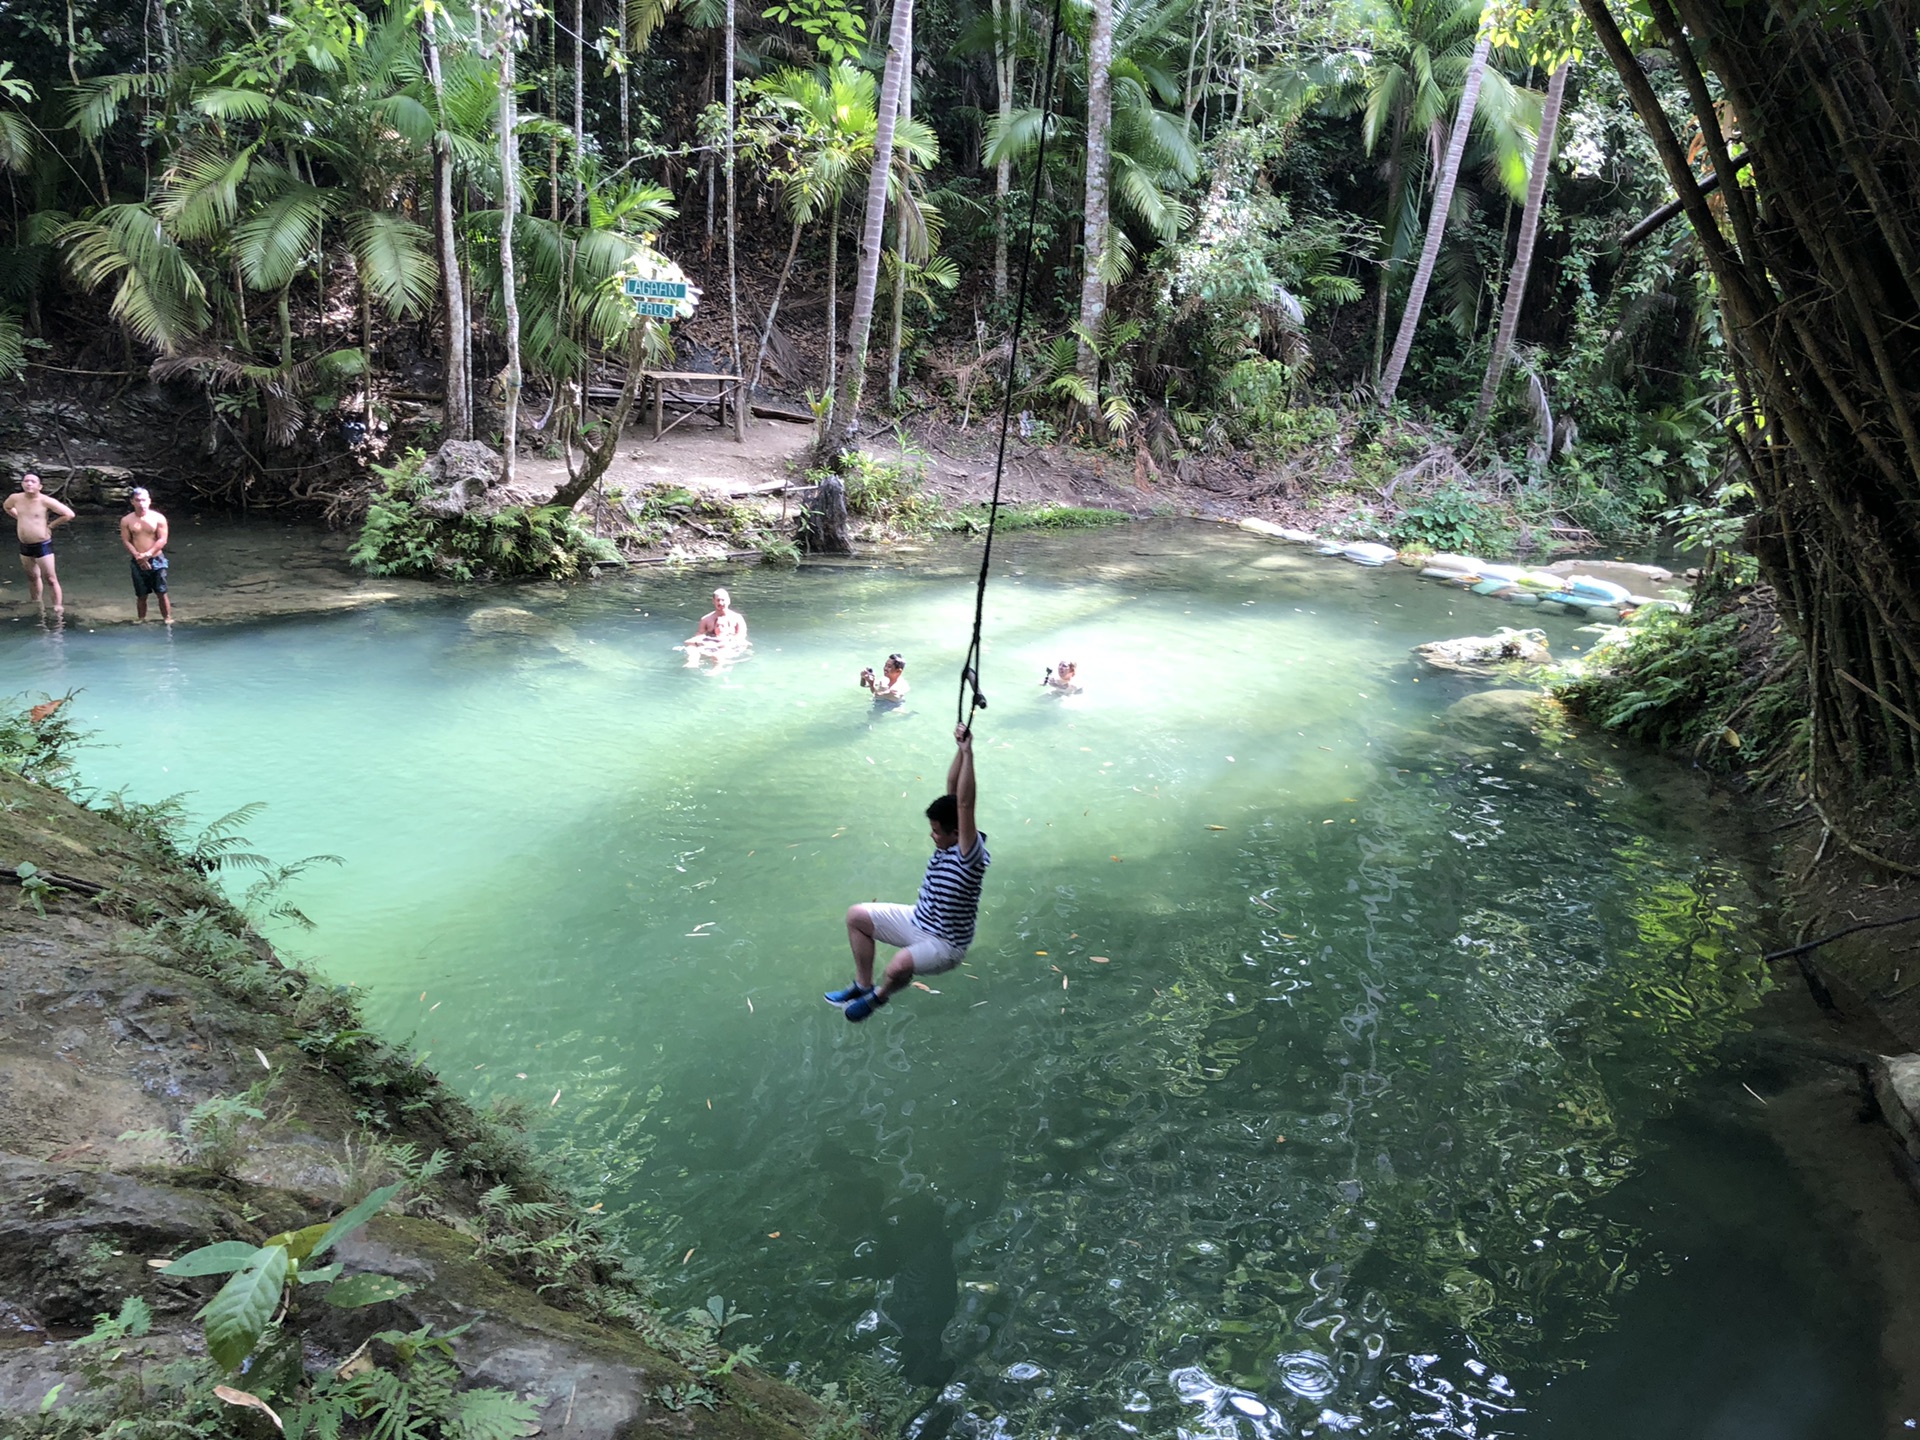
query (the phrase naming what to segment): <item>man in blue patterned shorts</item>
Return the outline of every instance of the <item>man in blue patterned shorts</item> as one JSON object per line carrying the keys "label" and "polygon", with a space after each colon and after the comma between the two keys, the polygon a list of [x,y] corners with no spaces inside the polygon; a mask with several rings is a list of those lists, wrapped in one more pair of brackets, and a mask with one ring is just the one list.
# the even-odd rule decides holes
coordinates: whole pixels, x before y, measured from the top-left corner
{"label": "man in blue patterned shorts", "polygon": [[[848,1021],[861,1022],[919,975],[939,974],[958,965],[972,942],[984,875],[991,859],[975,822],[976,787],[971,733],[966,726],[955,729],[956,751],[947,779],[947,792],[926,808],[934,849],[915,905],[877,903],[853,905],[847,912],[846,924],[857,975],[853,986],[826,993],[827,1002],[843,1007]],[[877,989],[872,982],[877,941],[898,947]]]}

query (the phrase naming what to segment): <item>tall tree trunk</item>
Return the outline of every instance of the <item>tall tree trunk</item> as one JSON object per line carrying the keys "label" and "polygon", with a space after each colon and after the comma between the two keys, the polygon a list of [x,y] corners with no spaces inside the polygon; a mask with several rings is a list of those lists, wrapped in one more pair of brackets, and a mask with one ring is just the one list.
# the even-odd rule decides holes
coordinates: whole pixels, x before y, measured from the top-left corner
{"label": "tall tree trunk", "polygon": [[1491,31],[1485,20],[1473,52],[1455,120],[1435,188],[1422,252],[1380,391],[1380,402],[1383,407],[1392,402],[1408,359],[1447,224],[1447,219],[1492,44]]}
{"label": "tall tree trunk", "polygon": [[1521,315],[1542,210],[1555,139],[1571,62],[1563,60],[1551,75],[1542,114],[1541,127],[1532,162],[1515,257],[1508,279],[1501,315],[1471,427],[1477,430],[1491,411]]}
{"label": "tall tree trunk", "polygon": [[573,14],[574,43],[573,92],[573,145],[572,169],[574,178],[573,217],[576,224],[581,223],[586,211],[584,185],[580,175],[584,156],[584,0],[575,0]]}
{"label": "tall tree trunk", "polygon": [[827,353],[823,394],[830,406],[835,393],[838,376],[837,362],[838,352],[838,297],[839,201],[836,195],[830,211],[829,248],[829,266],[826,333]]}
{"label": "tall tree trunk", "polygon": [[[891,321],[888,351],[888,399],[890,406],[897,404],[903,329],[904,302],[909,258],[906,240],[909,197],[903,183],[895,214],[895,247],[896,263],[892,298]],[[910,29],[906,38],[907,56],[901,98],[901,120],[910,120],[912,115],[913,36]]]}
{"label": "tall tree trunk", "polygon": [[[742,373],[742,354],[740,340],[737,254],[736,155],[736,0],[725,0],[725,95],[726,129],[724,137],[726,253],[728,283],[731,368],[735,375]],[[750,397],[743,397],[740,403],[749,407],[744,413],[750,415]]]}
{"label": "tall tree trunk", "polygon": [[1370,370],[1373,378],[1378,381],[1386,353],[1385,336],[1391,283],[1394,270],[1399,220],[1404,204],[1406,171],[1405,150],[1408,109],[1404,101],[1395,107],[1393,128],[1387,164],[1387,208],[1382,240],[1386,252],[1383,256],[1376,305],[1375,328]]}
{"label": "tall tree trunk", "polygon": [[[1019,0],[993,0],[994,62],[997,95],[996,100],[1000,134],[1004,136],[1010,126],[1016,86],[1016,60],[1013,31]],[[1009,285],[1008,250],[1008,212],[1013,160],[1004,150],[996,165],[993,293],[996,300],[1005,300]]]}
{"label": "tall tree trunk", "polygon": [[759,339],[755,362],[748,388],[750,392],[759,385],[764,360],[774,326],[779,304],[796,256],[802,228],[797,221],[794,226],[790,243],[765,319]]}
{"label": "tall tree trunk", "polygon": [[627,356],[627,376],[614,411],[597,442],[584,424],[580,428],[581,461],[576,465],[569,443],[567,458],[569,478],[556,492],[549,503],[572,509],[605,474],[617,452],[618,444],[640,390],[643,374],[649,328],[659,322],[643,319],[634,325]]}
{"label": "tall tree trunk", "polygon": [[1113,0],[1092,0],[1092,21],[1088,52],[1084,265],[1079,312],[1080,330],[1076,370],[1091,394],[1090,409],[1098,424],[1098,386],[1100,357],[1089,337],[1098,337],[1106,317],[1107,289],[1102,269],[1108,237],[1109,211],[1111,84],[1114,20]]}
{"label": "tall tree trunk", "polygon": [[618,19],[618,44],[621,60],[618,66],[620,131],[621,139],[620,161],[623,167],[632,156],[629,36],[626,0],[614,0]]}
{"label": "tall tree trunk", "polygon": [[826,438],[829,452],[850,448],[857,442],[859,406],[862,400],[873,312],[876,298],[893,149],[913,17],[913,0],[895,0],[890,26],[887,60],[878,102],[876,131],[842,388],[828,419]]}
{"label": "tall tree trunk", "polygon": [[445,317],[443,338],[445,399],[443,409],[445,438],[466,440],[472,438],[472,414],[468,354],[469,335],[466,303],[455,230],[452,147],[444,116],[444,87],[440,53],[431,12],[422,9],[421,21],[430,83],[435,99],[434,176],[434,232]]}
{"label": "tall tree trunk", "polygon": [[516,41],[511,10],[503,21],[501,36],[499,119],[501,186],[501,213],[500,232],[502,299],[505,316],[506,364],[504,368],[503,483],[511,484],[515,478],[519,399],[522,386],[520,346],[520,326],[513,247],[513,222],[518,203],[518,143],[516,131],[515,57]]}

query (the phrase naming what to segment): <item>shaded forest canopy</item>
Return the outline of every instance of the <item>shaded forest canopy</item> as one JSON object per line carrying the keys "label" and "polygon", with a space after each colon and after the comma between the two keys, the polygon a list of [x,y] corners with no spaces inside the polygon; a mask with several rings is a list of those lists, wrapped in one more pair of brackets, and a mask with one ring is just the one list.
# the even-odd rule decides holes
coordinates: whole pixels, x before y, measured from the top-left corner
{"label": "shaded forest canopy", "polygon": [[[209,464],[269,477],[304,449],[381,459],[388,396],[434,393],[440,438],[557,446],[581,495],[612,458],[604,400],[649,359],[739,370],[816,404],[845,435],[860,409],[978,415],[1006,380],[1004,336],[1028,200],[1035,201],[1035,312],[1011,373],[1029,432],[1128,453],[1147,476],[1207,453],[1238,452],[1281,474],[1337,454],[1354,530],[1471,541],[1560,525],[1621,537],[1677,516],[1699,534],[1737,529],[1806,675],[1806,785],[1870,793],[1920,764],[1920,425],[1914,325],[1920,307],[1920,145],[1913,5],[1475,0],[1063,0],[1053,84],[1042,94],[1056,9],[1024,0],[777,0],[554,0],[355,7],[344,0],[152,0],[141,6],[26,0],[0,12],[0,158],[10,190],[0,232],[0,363],[146,371],[197,394]],[[684,275],[698,283],[698,311],[671,324],[637,318],[621,282]],[[1643,223],[1668,205],[1685,223]]]}

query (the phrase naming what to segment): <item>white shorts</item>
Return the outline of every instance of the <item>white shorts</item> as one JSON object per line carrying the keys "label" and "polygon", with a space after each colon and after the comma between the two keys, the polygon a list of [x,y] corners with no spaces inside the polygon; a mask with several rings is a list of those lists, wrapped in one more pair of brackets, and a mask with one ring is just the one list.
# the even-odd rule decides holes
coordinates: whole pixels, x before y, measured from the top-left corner
{"label": "white shorts", "polygon": [[966,950],[912,924],[913,906],[873,901],[865,905],[877,940],[896,947],[909,956],[914,973],[924,975],[939,974],[956,967],[964,956]]}

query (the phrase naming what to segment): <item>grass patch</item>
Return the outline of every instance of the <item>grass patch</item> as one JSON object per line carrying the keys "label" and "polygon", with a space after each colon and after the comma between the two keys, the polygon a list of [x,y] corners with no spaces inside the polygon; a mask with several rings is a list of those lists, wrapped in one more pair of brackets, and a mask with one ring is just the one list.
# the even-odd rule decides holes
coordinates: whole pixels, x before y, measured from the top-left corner
{"label": "grass patch", "polygon": [[[997,526],[999,532],[1026,531],[1061,531],[1091,529],[1130,522],[1133,517],[1122,511],[1048,503],[1028,505],[1001,505]],[[974,504],[951,510],[947,528],[970,533],[984,531],[988,520],[989,505]]]}

